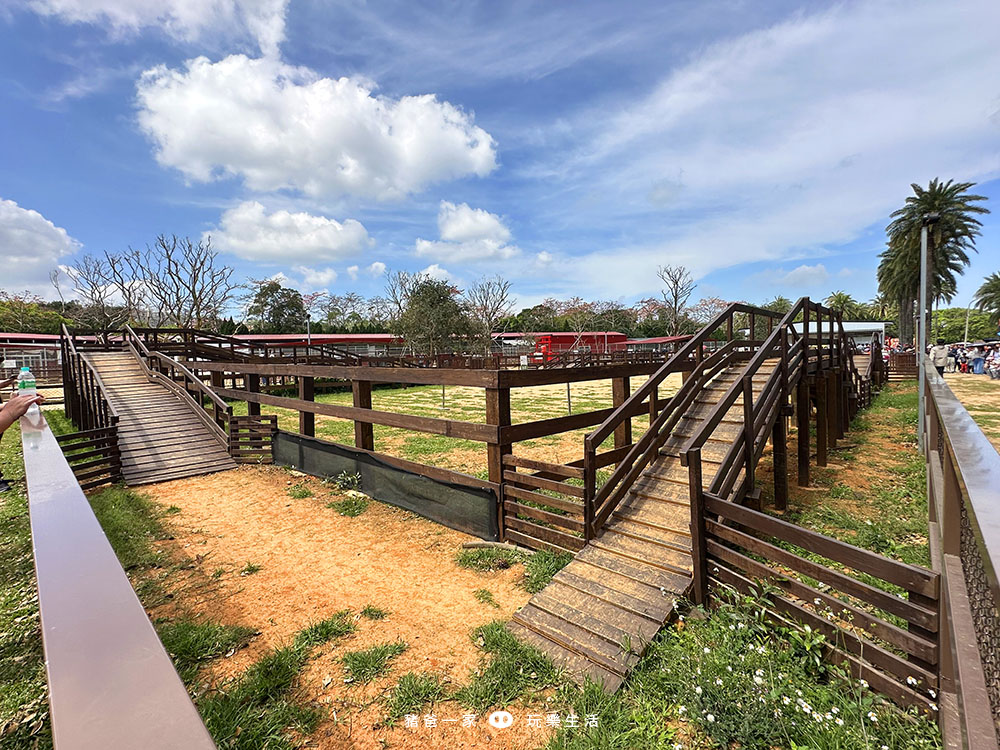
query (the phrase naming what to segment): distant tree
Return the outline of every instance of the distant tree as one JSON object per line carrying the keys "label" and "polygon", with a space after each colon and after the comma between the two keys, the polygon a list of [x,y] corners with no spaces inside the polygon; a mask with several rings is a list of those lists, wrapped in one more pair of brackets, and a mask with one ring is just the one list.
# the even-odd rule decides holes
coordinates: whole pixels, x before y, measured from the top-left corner
{"label": "distant tree", "polygon": [[253,330],[262,333],[297,333],[305,331],[307,320],[307,312],[303,303],[302,295],[295,289],[284,287],[276,279],[251,281],[255,288],[247,312],[247,320]]}
{"label": "distant tree", "polygon": [[663,283],[665,288],[661,291],[668,318],[669,335],[680,335],[683,323],[683,314],[688,301],[697,285],[694,281],[689,271],[683,266],[664,265],[658,267],[657,274]]}
{"label": "distant tree", "polygon": [[852,320],[861,317],[861,305],[848,293],[839,290],[830,294],[824,301],[825,306],[841,314],[844,319]]}
{"label": "distant tree", "polygon": [[398,322],[398,331],[414,350],[433,355],[450,349],[455,339],[467,336],[470,330],[469,318],[460,291],[447,281],[418,275],[416,283],[407,290],[405,306]]}
{"label": "distant tree", "polygon": [[498,275],[482,278],[465,292],[465,305],[468,316],[474,343],[479,349],[488,354],[492,347],[492,333],[501,331],[501,321],[509,317],[513,307],[510,282]]}
{"label": "distant tree", "polygon": [[9,293],[0,289],[0,331],[9,332],[34,333],[47,333],[52,334],[59,333],[61,324],[66,320],[56,311],[43,306],[43,299],[27,290],[21,293]]}
{"label": "distant tree", "polygon": [[703,298],[689,308],[689,313],[692,319],[698,324],[703,325],[708,323],[726,310],[732,303],[718,297],[710,297],[708,298]]}
{"label": "distant tree", "polygon": [[781,295],[777,295],[772,299],[765,302],[760,306],[763,308],[783,315],[788,313],[791,309],[794,303],[789,299]]}
{"label": "distant tree", "polygon": [[943,338],[949,343],[965,340],[965,333],[966,321],[968,318],[968,336],[971,341],[994,336],[997,331],[997,327],[988,314],[981,311],[964,308],[942,308],[934,311],[932,315],[931,334],[931,339]]}
{"label": "distant tree", "polygon": [[1000,321],[1000,272],[994,272],[985,278],[983,283],[976,292],[974,299],[974,304],[981,310],[988,312],[992,321],[995,322]]}
{"label": "distant tree", "polygon": [[956,274],[962,274],[969,263],[968,251],[975,251],[975,239],[980,233],[981,222],[973,216],[989,213],[988,209],[978,204],[986,197],[967,193],[976,183],[968,182],[941,181],[936,178],[925,188],[915,183],[911,185],[915,195],[907,197],[904,206],[891,214],[891,221],[887,228],[887,248],[880,256],[878,279],[880,292],[898,301],[900,337],[907,342],[913,342],[914,309],[919,293],[921,229],[928,214],[935,213],[940,217],[930,227],[928,234],[930,265],[929,295],[932,302],[950,301],[956,290]]}
{"label": "distant tree", "polygon": [[103,332],[118,329],[128,320],[128,310],[115,299],[117,290],[106,258],[87,254],[73,265],[64,269],[71,281],[76,295],[82,305],[74,316],[75,322],[82,327]]}
{"label": "distant tree", "polygon": [[891,318],[898,310],[889,297],[882,293],[878,293],[867,305],[868,311],[868,316],[874,320],[886,320]]}

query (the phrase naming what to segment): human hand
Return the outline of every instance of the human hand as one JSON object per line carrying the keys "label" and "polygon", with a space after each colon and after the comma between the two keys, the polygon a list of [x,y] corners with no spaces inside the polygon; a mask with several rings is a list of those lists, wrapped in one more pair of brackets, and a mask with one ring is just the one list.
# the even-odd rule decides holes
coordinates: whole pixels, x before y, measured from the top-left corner
{"label": "human hand", "polygon": [[40,395],[19,395],[14,397],[3,405],[3,411],[5,416],[9,416],[16,419],[24,415],[32,405],[44,403],[44,397]]}
{"label": "human hand", "polygon": [[5,389],[13,385],[16,381],[16,376],[4,380],[0,380],[0,390]]}

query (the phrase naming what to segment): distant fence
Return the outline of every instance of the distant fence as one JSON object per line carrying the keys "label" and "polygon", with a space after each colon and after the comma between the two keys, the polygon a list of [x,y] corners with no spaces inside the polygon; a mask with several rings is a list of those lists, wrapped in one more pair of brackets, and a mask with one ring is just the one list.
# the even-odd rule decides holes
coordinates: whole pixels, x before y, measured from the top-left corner
{"label": "distant fence", "polygon": [[927,462],[932,567],[941,574],[943,609],[941,621],[941,681],[945,688],[941,726],[948,745],[997,750],[1000,731],[1000,585],[1000,456],[933,367],[927,366],[922,384],[927,406],[922,428]]}
{"label": "distant fence", "polygon": [[20,419],[22,434],[27,436],[24,459],[53,738],[56,750],[106,750],[110,748],[142,748],[146,750],[208,750],[215,746],[104,533],[58,443],[41,414]]}

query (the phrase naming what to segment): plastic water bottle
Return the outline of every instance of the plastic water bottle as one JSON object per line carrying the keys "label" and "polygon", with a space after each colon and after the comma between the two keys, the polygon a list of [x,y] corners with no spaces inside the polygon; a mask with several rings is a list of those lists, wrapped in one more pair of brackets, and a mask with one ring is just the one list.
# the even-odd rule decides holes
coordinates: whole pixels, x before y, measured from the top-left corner
{"label": "plastic water bottle", "polygon": [[[24,395],[34,396],[37,395],[36,380],[29,367],[26,366],[21,368],[17,380],[17,391],[19,396]],[[38,404],[33,404],[29,409],[28,413],[34,413],[38,411]]]}

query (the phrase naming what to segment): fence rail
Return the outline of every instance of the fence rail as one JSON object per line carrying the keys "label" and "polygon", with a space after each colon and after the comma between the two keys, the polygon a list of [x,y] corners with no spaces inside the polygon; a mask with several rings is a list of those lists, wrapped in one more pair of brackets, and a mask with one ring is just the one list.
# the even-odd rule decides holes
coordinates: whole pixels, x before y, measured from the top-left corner
{"label": "fence rail", "polygon": [[119,444],[118,425],[114,424],[107,427],[61,435],[56,438],[65,457],[82,489],[87,490],[106,484],[122,481],[122,462]]}
{"label": "fence rail", "polygon": [[58,750],[105,750],[109,748],[143,748],[147,750],[209,750],[215,746],[104,533],[43,415],[21,417],[22,434],[33,436],[23,451],[54,747]]}
{"label": "fence rail", "polygon": [[923,429],[927,467],[932,567],[940,573],[944,604],[940,633],[942,657],[941,676],[949,710],[942,715],[942,729],[947,743],[968,748],[996,750],[1000,733],[1000,591],[1000,484],[1000,456],[933,367],[928,364],[922,384],[927,405]]}

